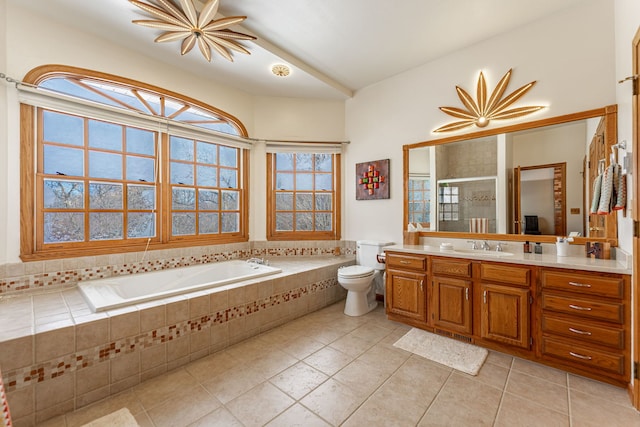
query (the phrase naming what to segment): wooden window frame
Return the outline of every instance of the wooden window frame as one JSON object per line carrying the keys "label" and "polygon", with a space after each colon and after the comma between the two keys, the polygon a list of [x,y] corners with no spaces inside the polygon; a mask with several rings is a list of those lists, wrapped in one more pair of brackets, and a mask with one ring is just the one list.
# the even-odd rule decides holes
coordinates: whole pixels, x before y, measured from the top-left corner
{"label": "wooden window frame", "polygon": [[[36,200],[42,200],[42,179],[38,175],[42,144],[39,135],[38,111],[43,108],[20,103],[20,186],[21,190],[20,207],[20,256],[23,261],[30,261],[93,255],[104,255],[140,251],[243,242],[248,241],[249,174],[250,151],[245,148],[238,148],[239,226],[239,232],[198,235],[171,236],[170,188],[169,175],[168,144],[169,134],[158,132],[157,151],[156,155],[160,157],[159,165],[162,182],[156,182],[157,197],[156,204],[156,226],[158,230],[154,239],[142,238],[131,240],[112,240],[85,242],[81,244],[43,245],[41,207]],[[238,119],[222,111],[196,100],[144,83],[112,75],[79,68],[53,65],[48,65],[36,68],[28,73],[23,81],[37,86],[41,82],[53,76],[69,76],[88,77],[166,95],[225,118],[239,131],[241,137],[247,137],[246,129]],[[225,145],[223,141],[215,144]]]}
{"label": "wooden window frame", "polygon": [[[337,153],[332,154],[333,158],[332,163],[333,182],[332,215],[332,231],[276,231],[276,202],[275,175],[276,171],[275,166],[275,153],[267,153],[267,240],[274,241],[301,240],[340,240],[341,236],[341,155]],[[305,191],[305,193],[311,192],[315,194],[315,190]],[[312,153],[312,150],[304,152]],[[315,210],[310,211],[315,213]]]}

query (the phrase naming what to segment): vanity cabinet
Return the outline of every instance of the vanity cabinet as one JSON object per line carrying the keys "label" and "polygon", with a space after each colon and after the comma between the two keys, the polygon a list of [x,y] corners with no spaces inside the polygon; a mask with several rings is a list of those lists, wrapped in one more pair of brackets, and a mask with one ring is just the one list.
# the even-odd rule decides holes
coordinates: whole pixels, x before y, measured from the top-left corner
{"label": "vanity cabinet", "polygon": [[530,288],[531,284],[531,267],[489,263],[483,262],[480,267],[480,287],[482,296],[481,307],[481,316],[480,337],[484,339],[525,349],[530,349],[532,345],[530,327],[531,312],[530,307],[533,301]]}
{"label": "vanity cabinet", "polygon": [[431,318],[434,328],[442,328],[450,332],[455,332],[466,334],[472,334],[472,303],[473,297],[472,262],[467,260],[431,257]]}
{"label": "vanity cabinet", "polygon": [[540,274],[541,294],[541,354],[543,358],[573,368],[579,373],[586,372],[599,376],[605,376],[616,380],[627,381],[630,375],[630,337],[629,276],[612,274],[596,273],[544,268]]}
{"label": "vanity cabinet", "polygon": [[422,255],[387,253],[386,258],[387,273],[386,284],[386,311],[389,316],[399,317],[395,320],[407,320],[407,323],[419,326],[426,325],[427,321],[427,298],[428,270],[427,255]]}

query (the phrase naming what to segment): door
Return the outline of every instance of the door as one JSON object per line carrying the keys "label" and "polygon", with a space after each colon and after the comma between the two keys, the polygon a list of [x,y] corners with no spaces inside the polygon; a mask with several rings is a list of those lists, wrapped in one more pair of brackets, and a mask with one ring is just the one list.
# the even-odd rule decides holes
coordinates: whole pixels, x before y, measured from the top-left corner
{"label": "door", "polygon": [[528,349],[530,348],[530,318],[529,289],[482,283],[481,288],[482,292],[481,333],[481,338]]}
{"label": "door", "polygon": [[[638,171],[640,164],[640,132],[639,128],[640,124],[640,97],[638,93],[638,88],[640,84],[638,76],[640,72],[640,27],[633,40],[632,59],[633,75],[636,76],[633,82],[633,89],[632,101],[633,113],[632,117],[633,133],[633,195],[634,205],[632,210],[633,214],[634,228],[638,231],[638,221],[640,221],[640,215],[638,211],[640,208],[640,192],[638,189],[640,185],[640,177]],[[633,245],[633,279],[634,310],[635,314],[634,318],[635,325],[633,334],[634,362],[640,361],[640,316],[637,315],[640,313],[640,287],[638,277],[640,273],[640,236],[638,232],[634,232]],[[640,379],[633,382],[634,406],[640,410]]]}
{"label": "door", "polygon": [[387,307],[387,312],[399,315],[424,322],[427,320],[426,311],[426,275],[422,273],[418,273],[392,269],[387,270],[387,285],[386,289]]}
{"label": "door", "polygon": [[[594,186],[597,176],[603,172],[606,165],[605,143],[604,130],[604,122],[603,118],[600,122],[589,146],[589,180],[588,182],[589,196],[587,203],[587,212],[591,212],[591,206],[593,198]],[[588,236],[597,238],[601,237],[605,237],[606,226],[605,222],[606,216],[589,213],[589,231]]]}
{"label": "door", "polygon": [[471,294],[472,282],[468,280],[440,277],[432,277],[432,315],[434,327],[440,327],[453,332],[457,332],[468,334],[472,334],[472,311]]}
{"label": "door", "polygon": [[513,181],[514,197],[513,195],[514,213],[514,234],[520,234],[523,230],[521,222],[522,215],[521,210],[521,198],[520,177],[520,173],[521,169],[519,166],[514,168]]}

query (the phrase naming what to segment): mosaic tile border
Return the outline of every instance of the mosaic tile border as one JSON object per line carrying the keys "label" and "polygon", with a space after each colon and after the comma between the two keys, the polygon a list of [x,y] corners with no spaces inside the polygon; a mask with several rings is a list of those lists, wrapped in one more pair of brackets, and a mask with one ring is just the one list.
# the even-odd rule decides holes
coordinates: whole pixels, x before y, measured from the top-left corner
{"label": "mosaic tile border", "polygon": [[[97,266],[89,268],[67,269],[56,271],[8,277],[0,277],[0,296],[47,290],[57,290],[75,286],[82,281],[94,279],[156,271],[229,260],[256,257],[326,256],[334,254],[335,245],[325,241],[325,246],[319,247],[307,247],[303,246],[289,247],[273,247],[253,248],[249,247],[233,250],[209,253],[198,255],[170,257],[166,259],[154,259],[143,261],[118,264]],[[353,255],[356,249],[346,242],[341,242],[341,255]],[[217,249],[213,246],[209,248],[200,248],[200,250]]]}
{"label": "mosaic tile border", "polygon": [[275,306],[334,287],[339,286],[336,277],[316,282],[258,300],[218,311],[214,313],[160,328],[134,336],[128,337],[89,349],[28,367],[3,373],[3,381],[8,392],[27,387],[77,371],[120,356],[131,353],[186,336],[192,331],[198,331],[239,318],[251,315]]}

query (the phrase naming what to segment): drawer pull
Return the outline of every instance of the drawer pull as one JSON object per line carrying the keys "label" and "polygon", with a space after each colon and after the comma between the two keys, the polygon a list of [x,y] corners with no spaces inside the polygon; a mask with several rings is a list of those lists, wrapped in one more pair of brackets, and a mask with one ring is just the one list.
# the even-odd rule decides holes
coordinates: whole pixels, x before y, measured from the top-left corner
{"label": "drawer pull", "polygon": [[400,264],[411,264],[411,262],[406,260],[400,260],[400,262],[399,260]]}
{"label": "drawer pull", "polygon": [[467,300],[468,302],[469,298],[469,288],[465,288],[465,300]]}
{"label": "drawer pull", "polygon": [[592,358],[591,356],[587,356],[572,352],[569,352],[570,355],[577,358],[584,360],[592,360]]}
{"label": "drawer pull", "polygon": [[592,333],[588,331],[584,331],[570,327],[569,326],[569,331],[570,331],[577,334],[591,336],[592,334]]}
{"label": "drawer pull", "polygon": [[588,284],[576,282],[571,281],[570,280],[569,285],[577,287],[581,287],[590,288],[593,286],[590,284]]}
{"label": "drawer pull", "polygon": [[583,311],[590,311],[593,309],[590,307],[584,307],[572,304],[569,304],[569,306],[571,309]]}
{"label": "drawer pull", "polygon": [[423,280],[420,280],[420,284],[419,282],[421,292],[423,292]]}

